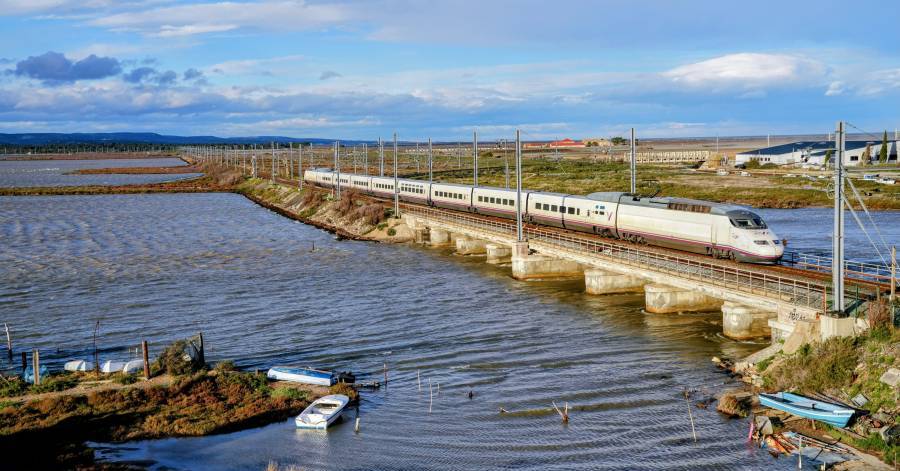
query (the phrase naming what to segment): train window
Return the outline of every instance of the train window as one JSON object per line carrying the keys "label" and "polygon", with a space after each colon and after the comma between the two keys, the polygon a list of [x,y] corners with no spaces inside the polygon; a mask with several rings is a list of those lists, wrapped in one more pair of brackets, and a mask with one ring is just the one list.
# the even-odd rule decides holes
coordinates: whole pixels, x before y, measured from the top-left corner
{"label": "train window", "polygon": [[495,197],[491,197],[490,196],[489,201],[491,204],[495,204]]}
{"label": "train window", "polygon": [[535,210],[540,210],[541,208],[541,203],[535,202]]}
{"label": "train window", "polygon": [[568,207],[567,209],[568,214],[570,214],[574,215],[575,213],[575,208],[573,207]]}
{"label": "train window", "polygon": [[549,209],[553,212],[556,212],[558,208],[557,205],[551,205],[551,209]]}
{"label": "train window", "polygon": [[564,206],[560,206],[559,208],[559,212],[561,213],[565,213],[566,211],[566,207]]}
{"label": "train window", "polygon": [[[551,206],[548,204],[543,204],[543,210],[545,211],[549,211],[551,210]],[[555,210],[555,209],[556,208],[552,209]]]}

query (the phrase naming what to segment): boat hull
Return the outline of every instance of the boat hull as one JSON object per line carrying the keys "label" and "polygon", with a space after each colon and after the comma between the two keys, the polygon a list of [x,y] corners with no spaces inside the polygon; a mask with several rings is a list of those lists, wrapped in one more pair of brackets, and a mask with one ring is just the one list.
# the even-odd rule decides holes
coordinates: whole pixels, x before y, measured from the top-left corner
{"label": "boat hull", "polygon": [[331,386],[336,383],[336,379],[333,373],[309,368],[281,367],[271,367],[267,373],[267,378],[274,380],[285,381],[325,386]]}
{"label": "boat hull", "polygon": [[774,395],[766,394],[759,394],[760,405],[790,413],[797,416],[811,419],[826,423],[836,427],[842,428],[846,427],[855,412],[854,410],[845,408],[829,403],[787,393],[779,393]]}
{"label": "boat hull", "polygon": [[325,430],[333,423],[339,419],[349,402],[349,397],[338,394],[325,396],[315,401],[309,406],[299,415],[295,419],[295,424],[298,429],[310,429]]}

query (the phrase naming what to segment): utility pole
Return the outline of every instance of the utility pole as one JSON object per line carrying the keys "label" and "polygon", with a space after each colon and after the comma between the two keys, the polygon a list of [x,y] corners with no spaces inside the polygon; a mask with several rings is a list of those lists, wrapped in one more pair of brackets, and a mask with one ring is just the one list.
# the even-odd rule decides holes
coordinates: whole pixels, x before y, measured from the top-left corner
{"label": "utility pole", "polygon": [[474,172],[473,173],[473,186],[478,187],[478,150],[477,131],[473,131],[473,154],[474,158],[473,159],[474,163],[473,168]]}
{"label": "utility pole", "polygon": [[304,177],[302,167],[303,147],[303,143],[301,142],[298,147],[298,171],[299,189],[302,190],[303,188],[303,183]]}
{"label": "utility pole", "polygon": [[363,149],[364,155],[364,175],[368,176],[368,152],[367,143],[363,144],[364,151]]}
{"label": "utility pole", "polygon": [[270,176],[270,180],[273,184],[275,181],[275,173],[276,169],[275,164],[276,166],[275,159],[275,145],[274,140],[271,145],[272,161],[272,171]]}
{"label": "utility pole", "polygon": [[432,140],[430,137],[428,140],[428,167],[429,183],[433,183],[433,153]]}
{"label": "utility pole", "polygon": [[382,137],[379,137],[378,142],[379,147],[380,167],[380,171],[379,175],[384,178],[384,144],[381,138]]}
{"label": "utility pole", "polygon": [[845,135],[844,122],[840,120],[837,124],[836,139],[836,155],[834,169],[834,215],[832,269],[833,299],[832,312],[838,315],[842,315],[845,307],[844,298],[844,248],[843,193],[843,163],[845,151]]}
{"label": "utility pole", "polygon": [[636,191],[636,156],[635,133],[635,129],[631,127],[630,142],[630,193],[635,195]]}
{"label": "utility pole", "polygon": [[397,166],[398,164],[398,147],[397,134],[396,131],[393,135],[393,151],[394,173],[394,218],[400,218],[399,207],[399,195]]}
{"label": "utility pole", "polygon": [[517,242],[524,242],[521,200],[521,184],[522,180],[521,176],[521,147],[520,132],[517,128],[516,133],[515,165],[516,163],[516,199],[515,203],[517,230]]}

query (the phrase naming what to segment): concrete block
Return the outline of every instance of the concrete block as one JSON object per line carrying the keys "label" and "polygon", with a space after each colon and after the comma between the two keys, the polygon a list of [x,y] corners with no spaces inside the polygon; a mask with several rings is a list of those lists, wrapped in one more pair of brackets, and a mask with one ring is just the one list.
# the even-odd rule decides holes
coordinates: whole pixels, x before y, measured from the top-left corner
{"label": "concrete block", "polygon": [[525,256],[512,256],[512,276],[518,280],[541,279],[579,278],[583,276],[583,269],[577,262],[540,255],[529,255]]}
{"label": "concrete block", "polygon": [[419,244],[423,244],[427,242],[428,231],[426,227],[417,226],[414,230],[414,238],[415,242]]}
{"label": "concrete block", "polygon": [[637,277],[616,273],[598,269],[588,269],[584,271],[585,283],[585,291],[589,294],[607,294],[637,292],[642,292],[643,288],[647,281]]}
{"label": "concrete block", "polygon": [[652,313],[660,313],[664,314],[671,313],[701,311],[714,311],[720,309],[723,302],[696,291],[659,284],[649,284],[644,287],[646,311]]}
{"label": "concrete block", "polygon": [[500,244],[486,244],[487,263],[496,264],[507,262],[511,259],[512,249],[508,246]]}
{"label": "concrete block", "polygon": [[432,228],[431,227],[429,237],[429,245],[436,247],[441,247],[450,245],[450,232],[440,229]]}
{"label": "concrete block", "polygon": [[727,337],[734,339],[743,340],[771,336],[771,330],[768,323],[769,320],[777,318],[777,313],[727,301],[722,304],[723,324],[723,334]]}
{"label": "concrete block", "polygon": [[459,237],[456,241],[456,253],[462,255],[477,255],[486,253],[486,242],[482,240],[466,237]]}
{"label": "concrete block", "polygon": [[816,342],[820,339],[819,328],[819,324],[818,320],[797,320],[791,333],[785,340],[782,351],[786,354],[793,354],[804,344],[811,344]]}
{"label": "concrete block", "polygon": [[900,369],[894,368],[889,368],[885,373],[881,375],[880,380],[881,382],[890,386],[896,388],[900,387]]}
{"label": "concrete block", "polygon": [[855,336],[859,332],[855,318],[840,318],[828,316],[820,316],[820,325],[821,341],[833,337]]}

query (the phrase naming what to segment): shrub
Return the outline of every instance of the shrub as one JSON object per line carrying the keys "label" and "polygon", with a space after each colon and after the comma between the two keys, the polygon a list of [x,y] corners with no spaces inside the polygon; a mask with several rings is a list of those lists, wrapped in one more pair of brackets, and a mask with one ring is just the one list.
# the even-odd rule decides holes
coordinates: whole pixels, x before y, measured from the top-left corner
{"label": "shrub", "polygon": [[395,236],[396,234],[396,230],[392,227],[387,230],[387,235],[391,237]]}
{"label": "shrub", "polygon": [[342,394],[346,396],[350,399],[350,402],[354,402],[358,400],[359,396],[358,391],[349,384],[345,383],[337,383],[329,388],[329,394]]}
{"label": "shrub", "polygon": [[214,370],[218,372],[231,372],[236,371],[236,366],[232,360],[226,360],[219,362],[215,365]]}
{"label": "shrub", "polygon": [[355,206],[355,192],[347,190],[344,190],[341,194],[340,200],[336,204],[335,208],[338,213],[342,215],[347,215]]}
{"label": "shrub", "polygon": [[157,360],[157,367],[160,371],[164,371],[172,375],[185,375],[193,373],[200,370],[202,366],[196,358],[196,355],[192,356],[187,353],[188,349],[193,349],[194,347],[184,340],[178,340],[166,348],[160,355]]}
{"label": "shrub", "polygon": [[33,385],[29,388],[29,392],[35,394],[48,392],[63,391],[71,388],[77,385],[78,381],[72,375],[65,374],[61,375],[52,375],[46,378],[41,378],[41,383],[37,385]]}
{"label": "shrub", "polygon": [[784,361],[766,370],[763,377],[768,390],[798,390],[802,393],[809,393],[840,389],[849,385],[853,380],[854,371],[859,359],[857,344],[858,340],[850,337],[836,337],[813,345],[805,344],[793,355],[786,357]]}
{"label": "shrub", "polygon": [[353,212],[353,218],[361,220],[368,225],[375,225],[381,223],[385,217],[385,213],[382,206],[376,203],[370,203],[356,208]]}
{"label": "shrub", "polygon": [[282,398],[294,400],[308,400],[308,391],[300,390],[296,388],[290,387],[278,387],[273,390],[271,394],[272,398]]}
{"label": "shrub", "polygon": [[136,374],[127,374],[121,373],[117,374],[112,378],[116,383],[124,385],[134,384],[140,380],[140,377]]}
{"label": "shrub", "polygon": [[21,377],[16,376],[12,377],[7,377],[0,381],[0,397],[9,397],[18,396],[24,394],[28,388],[27,384]]}

